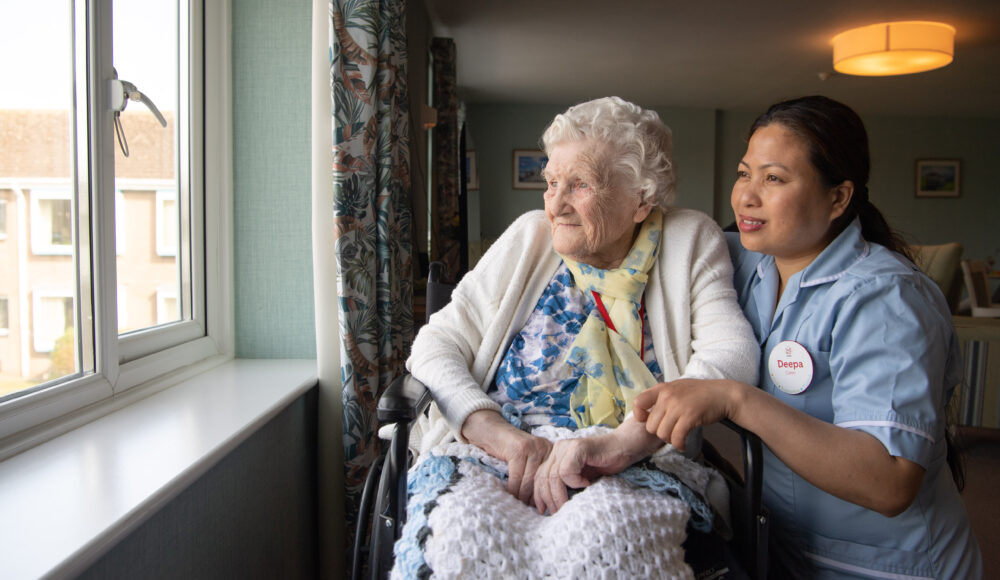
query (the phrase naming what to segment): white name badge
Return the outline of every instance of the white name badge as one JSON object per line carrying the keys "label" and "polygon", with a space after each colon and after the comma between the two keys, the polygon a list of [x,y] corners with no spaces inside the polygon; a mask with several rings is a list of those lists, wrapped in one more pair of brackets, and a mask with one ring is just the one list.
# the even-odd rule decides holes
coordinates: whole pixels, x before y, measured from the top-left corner
{"label": "white name badge", "polygon": [[810,384],[813,376],[813,365],[810,354],[802,345],[794,341],[787,340],[781,342],[772,349],[768,361],[768,368],[771,379],[780,390],[789,394],[799,394],[806,390]]}

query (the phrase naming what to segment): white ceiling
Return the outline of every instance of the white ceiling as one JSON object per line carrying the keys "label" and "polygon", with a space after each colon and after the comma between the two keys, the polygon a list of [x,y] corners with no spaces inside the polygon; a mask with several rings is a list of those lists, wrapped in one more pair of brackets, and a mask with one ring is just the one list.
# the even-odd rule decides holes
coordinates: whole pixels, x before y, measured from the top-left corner
{"label": "white ceiling", "polygon": [[[460,94],[468,102],[485,102],[566,104],[613,94],[643,105],[709,108],[757,112],[778,99],[820,93],[844,101],[862,113],[1000,118],[1000,0],[839,0],[826,2],[803,0],[425,0],[437,36],[453,37],[457,50],[457,74]],[[954,63],[942,69],[914,75],[874,78],[835,75],[822,81],[819,74],[832,72],[832,36],[855,26],[895,20],[929,20],[946,22],[957,28]]]}

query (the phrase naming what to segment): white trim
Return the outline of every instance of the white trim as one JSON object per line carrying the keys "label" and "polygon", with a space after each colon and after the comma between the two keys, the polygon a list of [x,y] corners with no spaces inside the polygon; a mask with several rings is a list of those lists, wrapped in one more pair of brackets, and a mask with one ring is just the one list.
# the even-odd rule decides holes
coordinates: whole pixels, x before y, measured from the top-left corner
{"label": "white trim", "polygon": [[[333,162],[331,129],[332,125],[330,70],[330,23],[329,0],[312,0],[311,73],[311,204],[312,253],[317,362],[319,382],[318,441],[319,534],[327,546],[342,546],[345,540],[344,462],[342,392],[340,363],[339,306],[337,296],[337,267],[334,254],[330,249],[334,247],[333,197],[333,182],[330,171]],[[319,577],[338,577],[348,564],[342,549],[321,550],[319,561]]]}
{"label": "white trim", "polygon": [[933,580],[933,576],[917,576],[879,571],[842,562],[807,552],[802,552],[806,557],[834,568],[855,573],[861,574],[875,578],[890,580]]}
{"label": "white trim", "polygon": [[[234,269],[233,246],[233,171],[232,82],[231,0],[203,2],[204,26],[204,72],[204,125],[203,154],[205,161],[203,181],[205,189],[204,223],[214,224],[203,232],[205,243],[202,268],[204,279],[197,281],[206,288],[205,302],[212,307],[206,313],[209,336],[216,346],[217,351],[232,357],[235,350]],[[193,22],[200,18],[200,14],[193,14]]]}
{"label": "white trim", "polygon": [[857,421],[850,421],[835,423],[839,427],[851,429],[853,428],[866,426],[877,427],[884,427],[902,430],[910,432],[929,440],[934,444],[935,438],[930,434],[925,431],[894,421],[867,421],[859,420]]}

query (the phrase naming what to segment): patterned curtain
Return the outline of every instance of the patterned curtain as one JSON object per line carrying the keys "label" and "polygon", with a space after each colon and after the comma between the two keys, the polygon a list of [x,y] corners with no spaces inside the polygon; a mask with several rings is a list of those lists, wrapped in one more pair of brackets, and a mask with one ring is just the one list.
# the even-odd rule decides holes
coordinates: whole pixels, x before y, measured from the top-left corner
{"label": "patterned curtain", "polygon": [[409,144],[406,64],[405,0],[331,0],[331,76],[333,107],[334,209],[340,314],[347,533],[350,547],[361,494],[367,470],[379,453],[374,411],[377,399],[389,382],[402,373],[413,337]]}
{"label": "patterned curtain", "polygon": [[460,207],[460,157],[458,114],[459,105],[456,88],[456,50],[454,40],[447,38],[432,38],[430,50],[433,57],[434,105],[437,111],[437,122],[433,134],[433,211],[431,260],[437,260],[445,263],[448,276],[454,283],[464,272],[462,254],[466,253],[461,232],[464,228],[463,217]]}

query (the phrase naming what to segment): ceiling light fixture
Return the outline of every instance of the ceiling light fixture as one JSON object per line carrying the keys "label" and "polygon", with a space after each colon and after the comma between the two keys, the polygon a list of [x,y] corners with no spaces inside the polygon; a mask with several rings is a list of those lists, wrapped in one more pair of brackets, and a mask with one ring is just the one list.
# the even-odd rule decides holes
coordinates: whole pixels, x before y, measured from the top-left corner
{"label": "ceiling light fixture", "polygon": [[923,72],[946,66],[953,61],[955,28],[943,23],[919,21],[902,21],[876,24],[852,29],[838,34],[832,39],[834,69],[840,73],[864,76],[890,76]]}

